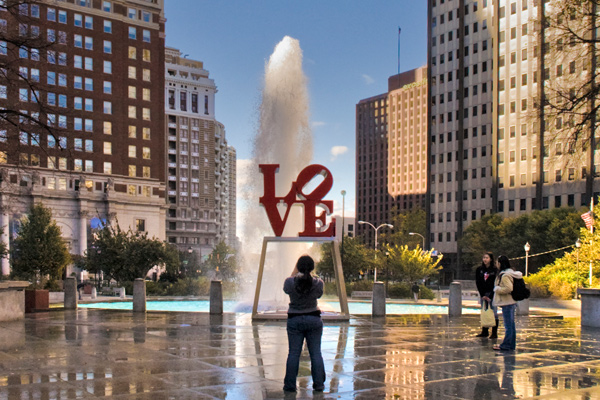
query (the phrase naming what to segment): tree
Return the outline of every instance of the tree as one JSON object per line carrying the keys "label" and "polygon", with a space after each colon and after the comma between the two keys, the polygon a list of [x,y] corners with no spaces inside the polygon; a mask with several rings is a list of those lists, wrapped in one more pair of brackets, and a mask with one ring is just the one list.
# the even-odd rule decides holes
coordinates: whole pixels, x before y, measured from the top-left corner
{"label": "tree", "polygon": [[53,37],[39,29],[41,13],[45,2],[40,0],[7,0],[2,7],[5,23],[0,28],[0,98],[5,99],[0,110],[0,122],[4,129],[0,157],[0,162],[20,166],[40,167],[40,161],[48,155],[48,142],[41,134],[53,138],[56,145],[52,151],[52,156],[70,157],[71,153],[59,137],[67,134],[66,112],[60,112],[64,116],[56,118],[48,92],[52,92],[46,81],[41,79],[39,70],[35,68],[24,68],[23,60],[44,61],[60,64],[64,61],[59,51],[54,50],[57,44],[66,43],[66,33],[60,31]]}
{"label": "tree", "polygon": [[206,261],[204,268],[211,272],[217,277],[221,277],[227,280],[232,280],[237,277],[238,270],[237,266],[237,262],[234,249],[230,248],[224,241],[220,241],[213,250]]}
{"label": "tree", "polygon": [[66,242],[62,237],[60,229],[52,218],[51,210],[40,203],[32,207],[29,214],[22,218],[17,237],[14,239],[11,259],[12,267],[12,272],[15,277],[30,280],[37,284],[43,285],[46,275],[51,282],[60,278],[66,266],[70,263],[71,259]]}
{"label": "tree", "polygon": [[544,1],[539,7],[544,16],[538,16],[533,40],[539,43],[543,52],[543,70],[537,73],[543,73],[540,80],[543,84],[540,98],[536,100],[535,109],[530,116],[543,133],[540,149],[545,148],[544,157],[550,157],[547,162],[540,158],[540,162],[558,163],[575,166],[585,166],[587,170],[582,178],[586,179],[586,189],[588,196],[592,196],[594,175],[600,171],[591,171],[598,162],[594,151],[600,140],[597,133],[599,128],[598,113],[600,91],[597,47],[600,42],[598,31],[598,22],[599,0],[554,0],[549,3]]}
{"label": "tree", "polygon": [[394,226],[393,233],[382,232],[380,243],[386,243],[400,245],[406,245],[410,248],[423,247],[423,241],[421,237],[417,235],[411,235],[408,233],[417,233],[425,237],[426,233],[426,215],[425,210],[419,208],[412,210],[408,210],[395,214],[395,210],[392,211],[392,225]]}
{"label": "tree", "polygon": [[[344,277],[345,281],[353,281],[358,279],[362,272],[364,273],[373,266],[374,254],[372,250],[368,250],[356,237],[344,237],[343,255],[341,252],[341,258]],[[333,268],[332,248],[333,244],[330,242],[321,244],[321,259],[316,267],[318,273],[327,278],[332,278],[335,276]]]}
{"label": "tree", "polygon": [[[524,247],[525,243],[529,243],[534,254],[555,250],[575,243],[580,229],[584,224],[580,216],[581,212],[571,208],[558,208],[549,210],[538,210],[512,218],[504,218],[499,214],[493,214],[487,215],[469,225],[459,243],[463,250],[465,257],[465,262],[475,267],[481,263],[481,257],[486,251],[491,251],[497,256],[501,254],[511,258],[521,258],[513,262],[515,267],[524,268],[524,259],[519,257],[525,256]],[[552,262],[563,254],[564,250],[529,258],[529,271],[535,271],[545,265]]]}
{"label": "tree", "polygon": [[164,266],[169,273],[176,273],[179,265],[179,255],[176,248],[155,238],[149,238],[147,232],[134,232],[130,229],[126,231],[122,230],[117,221],[114,226],[110,223],[95,231],[91,242],[86,254],[85,268],[92,273],[102,272],[107,279],[113,279],[118,282],[131,281],[137,278],[145,278],[150,270],[156,266]]}
{"label": "tree", "polygon": [[437,272],[443,268],[439,265],[443,256],[435,257],[432,256],[432,251],[424,251],[419,248],[411,249],[406,245],[401,246],[395,245],[386,245],[384,249],[387,256],[387,265],[390,277],[395,281],[412,282],[418,281],[437,274]]}

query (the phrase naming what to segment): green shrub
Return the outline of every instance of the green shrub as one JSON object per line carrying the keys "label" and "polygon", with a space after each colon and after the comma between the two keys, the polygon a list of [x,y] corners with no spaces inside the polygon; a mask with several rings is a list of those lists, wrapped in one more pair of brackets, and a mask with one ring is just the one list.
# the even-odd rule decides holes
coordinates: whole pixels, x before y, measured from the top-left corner
{"label": "green shrub", "polygon": [[388,297],[393,298],[399,299],[412,298],[411,285],[402,281],[401,283],[388,283]]}
{"label": "green shrub", "polygon": [[421,285],[420,288],[419,297],[422,299],[426,299],[431,300],[435,299],[435,293],[429,288],[423,285]]}
{"label": "green shrub", "polygon": [[46,282],[43,288],[52,292],[58,292],[63,290],[61,286],[56,279],[51,279]]}
{"label": "green shrub", "polygon": [[149,296],[161,296],[165,294],[166,292],[166,284],[163,282],[146,281],[146,294]]}

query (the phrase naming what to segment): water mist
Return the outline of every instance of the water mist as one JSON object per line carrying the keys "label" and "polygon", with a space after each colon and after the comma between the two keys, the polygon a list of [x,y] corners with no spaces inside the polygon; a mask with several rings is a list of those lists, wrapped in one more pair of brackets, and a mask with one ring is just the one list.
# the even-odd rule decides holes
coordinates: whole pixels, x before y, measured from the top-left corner
{"label": "water mist", "polygon": [[[279,171],[276,175],[276,196],[284,196],[290,189],[299,172],[311,162],[313,154],[312,133],[309,127],[308,117],[309,103],[306,78],[302,69],[302,52],[298,40],[286,36],[278,43],[265,68],[264,85],[259,113],[259,126],[253,141],[253,158],[244,174],[248,177],[247,186],[241,190],[248,206],[242,217],[244,219],[243,242],[244,274],[253,281],[245,290],[244,299],[250,302],[255,289],[259,255],[261,251],[263,236],[274,236],[265,212],[259,204],[259,198],[263,193],[263,177],[258,168],[258,164],[280,164]],[[308,249],[306,244],[272,243],[268,248],[260,299],[261,309],[266,304],[271,308],[285,309],[288,300],[282,290],[284,279],[291,274],[297,258]],[[303,229],[302,212],[301,207],[293,207],[282,236],[296,236]]]}

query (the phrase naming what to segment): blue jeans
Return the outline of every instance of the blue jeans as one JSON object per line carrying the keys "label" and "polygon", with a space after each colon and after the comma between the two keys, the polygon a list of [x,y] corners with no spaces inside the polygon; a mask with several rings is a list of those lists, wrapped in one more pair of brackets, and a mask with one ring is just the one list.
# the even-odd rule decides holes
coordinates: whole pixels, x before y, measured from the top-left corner
{"label": "blue jeans", "polygon": [[293,317],[287,319],[287,328],[289,348],[289,352],[286,365],[286,374],[284,380],[284,390],[289,391],[296,391],[296,380],[298,373],[300,357],[304,341],[306,338],[307,345],[311,360],[311,373],[313,381],[313,389],[318,390],[323,390],[326,376],[325,372],[323,359],[321,353],[321,341],[323,330],[323,323],[320,317],[307,315]]}
{"label": "blue jeans", "polygon": [[515,316],[516,304],[511,305],[501,306],[505,331],[505,336],[500,348],[504,350],[516,350],[516,337]]}

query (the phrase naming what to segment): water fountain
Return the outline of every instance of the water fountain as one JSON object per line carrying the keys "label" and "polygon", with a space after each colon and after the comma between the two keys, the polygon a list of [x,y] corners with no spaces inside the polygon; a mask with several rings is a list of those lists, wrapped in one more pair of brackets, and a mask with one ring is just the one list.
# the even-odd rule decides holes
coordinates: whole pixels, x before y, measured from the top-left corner
{"label": "water fountain", "polygon": [[[244,247],[244,263],[248,268],[244,275],[256,279],[257,256],[260,252],[263,238],[273,234],[264,211],[257,201],[263,192],[263,178],[259,171],[258,164],[280,164],[280,168],[276,176],[276,187],[282,190],[289,190],[289,185],[303,168],[309,164],[313,156],[313,141],[308,119],[309,99],[307,88],[307,80],[302,69],[302,52],[298,40],[286,36],[276,46],[265,67],[264,85],[259,113],[260,117],[258,129],[253,141],[253,158],[246,172],[248,183],[242,192],[248,206],[242,217],[244,221],[243,239]],[[261,308],[286,309],[288,300],[282,289],[284,279],[291,273],[296,259],[308,250],[308,244],[293,243],[273,244],[267,258],[261,294]],[[302,230],[301,208],[293,206],[283,236],[295,235]],[[256,282],[249,282],[243,296],[246,301],[251,300]]]}

